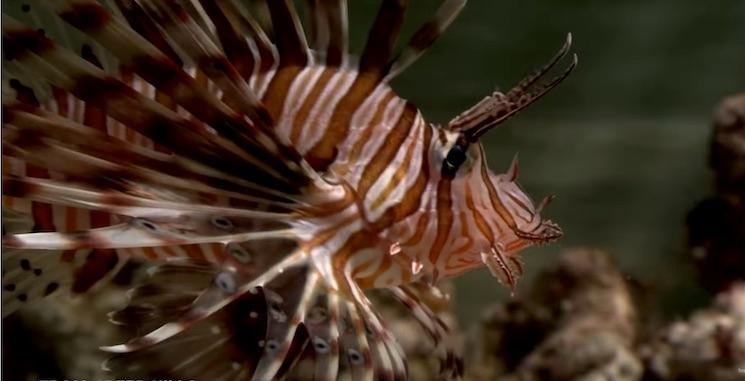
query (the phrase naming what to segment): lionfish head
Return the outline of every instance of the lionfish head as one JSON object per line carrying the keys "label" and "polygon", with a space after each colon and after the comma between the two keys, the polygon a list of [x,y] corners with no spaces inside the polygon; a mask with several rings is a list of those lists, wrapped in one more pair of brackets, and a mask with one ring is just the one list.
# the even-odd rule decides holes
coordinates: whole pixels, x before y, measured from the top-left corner
{"label": "lionfish head", "polygon": [[[533,202],[530,196],[522,189],[517,180],[519,169],[517,157],[516,155],[506,173],[498,175],[490,175],[490,180],[494,188],[494,192],[497,200],[497,212],[506,222],[522,245],[519,246],[541,245],[552,242],[562,237],[563,233],[560,227],[550,220],[540,218],[540,213],[554,198],[554,196],[545,196],[537,206]],[[499,210],[501,206],[503,211]]]}
{"label": "lionfish head", "polygon": [[[506,93],[496,91],[451,121],[444,127],[451,139],[440,154],[442,159],[441,176],[470,183],[474,193],[480,193],[469,197],[475,198],[479,197],[489,201],[480,202],[481,206],[489,205],[488,210],[479,210],[477,214],[490,223],[476,221],[483,236],[486,250],[480,254],[482,260],[496,277],[513,288],[517,278],[523,271],[518,255],[519,250],[530,246],[547,244],[560,238],[563,234],[559,226],[553,222],[541,218],[541,210],[552,201],[553,196],[546,197],[537,206],[518,184],[518,162],[516,156],[506,173],[495,175],[486,168],[486,160],[480,138],[490,129],[504,122],[552,90],[572,72],[577,63],[577,55],[572,55],[570,63],[558,76],[548,81],[542,81],[548,72],[567,55],[571,46],[571,33],[557,54],[544,66],[527,77]],[[479,208],[471,200],[471,208]]]}
{"label": "lionfish head", "polygon": [[[504,234],[501,240],[494,236],[488,237],[490,241],[500,241],[512,251],[529,246],[546,244],[561,238],[563,234],[561,228],[555,223],[550,220],[542,219],[541,213],[544,209],[556,197],[552,195],[545,197],[536,205],[533,200],[523,189],[518,182],[519,168],[517,154],[513,159],[507,171],[501,174],[495,174],[486,167],[486,158],[481,144],[474,144],[462,149],[456,141],[443,157],[441,174],[446,177],[450,177],[455,181],[463,181],[471,184],[472,192],[481,193],[471,197],[487,199],[481,205],[490,205],[489,210],[480,210],[484,217],[499,220],[499,224],[506,226],[511,234]],[[460,165],[456,164],[461,161]]]}

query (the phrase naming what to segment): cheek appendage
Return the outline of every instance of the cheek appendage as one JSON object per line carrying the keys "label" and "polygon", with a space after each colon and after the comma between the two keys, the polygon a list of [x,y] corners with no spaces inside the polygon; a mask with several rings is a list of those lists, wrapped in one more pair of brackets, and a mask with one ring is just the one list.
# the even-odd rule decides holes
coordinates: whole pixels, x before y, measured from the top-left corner
{"label": "cheek appendage", "polygon": [[550,220],[543,220],[535,232],[525,232],[518,229],[515,230],[515,234],[520,238],[530,241],[532,244],[542,246],[554,242],[563,236],[563,232],[559,225]]}
{"label": "cheek appendage", "polygon": [[510,255],[503,249],[501,244],[497,244],[496,246],[492,246],[490,252],[485,252],[481,253],[481,258],[483,262],[487,267],[492,275],[502,284],[508,286],[512,290],[514,290],[518,279],[523,273],[523,265],[519,258],[520,257]]}

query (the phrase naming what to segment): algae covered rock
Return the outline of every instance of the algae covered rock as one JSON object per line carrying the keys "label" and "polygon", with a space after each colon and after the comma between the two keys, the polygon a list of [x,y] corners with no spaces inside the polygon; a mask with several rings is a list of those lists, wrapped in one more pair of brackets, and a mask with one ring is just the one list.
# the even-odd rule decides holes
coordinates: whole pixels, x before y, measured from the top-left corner
{"label": "algae covered rock", "polygon": [[541,275],[534,286],[528,299],[492,308],[482,322],[481,362],[474,370],[473,379],[488,377],[510,380],[637,380],[641,378],[642,366],[633,349],[636,330],[636,313],[626,281],[615,264],[606,253],[595,249],[578,248],[563,253],[556,268]]}
{"label": "algae covered rock", "polygon": [[672,323],[660,330],[648,345],[644,346],[640,351],[644,357],[650,380],[703,380],[718,381],[741,380],[745,377],[745,283],[740,283],[718,295],[713,306],[694,313],[689,319]]}

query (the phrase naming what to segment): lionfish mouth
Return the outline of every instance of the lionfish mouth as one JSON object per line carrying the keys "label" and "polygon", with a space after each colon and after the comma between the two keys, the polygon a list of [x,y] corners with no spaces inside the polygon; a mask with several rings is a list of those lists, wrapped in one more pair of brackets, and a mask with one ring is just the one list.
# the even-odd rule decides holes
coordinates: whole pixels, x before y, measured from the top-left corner
{"label": "lionfish mouth", "polygon": [[515,233],[518,237],[531,241],[537,245],[545,245],[554,242],[563,237],[563,232],[559,225],[550,220],[544,220],[539,226],[536,232],[525,232],[520,230],[516,230]]}
{"label": "lionfish mouth", "polygon": [[[498,279],[501,283],[506,285],[514,291],[518,279],[523,273],[523,266],[519,257],[514,253],[509,252],[500,244],[491,247],[490,251],[481,253],[481,260],[488,268],[492,275]],[[563,232],[559,225],[549,220],[544,220],[533,232],[525,232],[515,228],[515,234],[520,238],[529,241],[534,245],[542,246],[548,244],[557,240],[563,236]]]}

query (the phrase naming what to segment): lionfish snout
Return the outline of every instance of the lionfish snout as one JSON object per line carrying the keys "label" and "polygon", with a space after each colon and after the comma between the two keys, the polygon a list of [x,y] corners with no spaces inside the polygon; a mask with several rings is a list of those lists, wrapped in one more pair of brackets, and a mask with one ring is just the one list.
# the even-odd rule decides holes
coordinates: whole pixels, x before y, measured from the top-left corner
{"label": "lionfish snout", "polygon": [[529,242],[533,245],[545,245],[554,242],[563,237],[563,231],[558,224],[550,220],[543,220],[534,231],[527,232],[517,229],[515,232],[516,236]]}
{"label": "lionfish snout", "polygon": [[544,220],[541,224],[542,228],[540,230],[540,237],[536,242],[541,245],[550,243],[558,240],[563,237],[564,233],[560,226],[556,223],[550,220]]}

